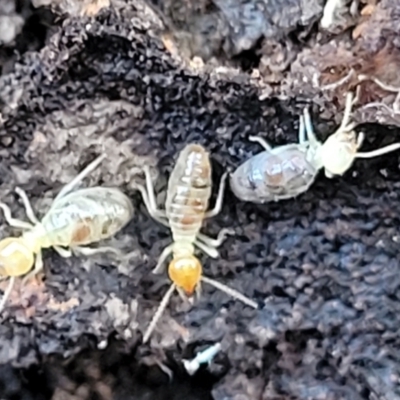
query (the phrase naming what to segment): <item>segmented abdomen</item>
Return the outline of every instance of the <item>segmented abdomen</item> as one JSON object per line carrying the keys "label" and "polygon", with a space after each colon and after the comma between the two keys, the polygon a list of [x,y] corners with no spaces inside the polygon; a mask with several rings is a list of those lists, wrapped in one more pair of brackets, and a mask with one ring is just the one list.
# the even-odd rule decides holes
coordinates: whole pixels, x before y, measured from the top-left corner
{"label": "segmented abdomen", "polygon": [[189,144],[180,153],[178,159],[169,179],[166,203],[166,212],[170,225],[174,241],[186,241],[192,243],[201,227],[204,215],[208,207],[208,204],[211,193],[211,166],[208,153],[202,146],[195,144]]}
{"label": "segmented abdomen", "polygon": [[55,201],[48,212],[43,218],[41,223],[46,233],[46,238],[43,238],[43,242],[47,242],[47,247],[56,245],[63,246],[73,246],[90,244],[112,236],[125,226],[132,217],[134,211],[130,199],[117,188],[108,188],[95,187],[77,190]]}
{"label": "segmented abdomen", "polygon": [[286,148],[277,148],[270,152],[264,151],[251,158],[238,167],[230,177],[230,185],[233,192],[240,200],[256,203],[263,203],[271,201],[277,201],[294,197],[306,191],[313,182],[318,171],[307,161],[305,152],[299,149],[295,146],[290,145]]}

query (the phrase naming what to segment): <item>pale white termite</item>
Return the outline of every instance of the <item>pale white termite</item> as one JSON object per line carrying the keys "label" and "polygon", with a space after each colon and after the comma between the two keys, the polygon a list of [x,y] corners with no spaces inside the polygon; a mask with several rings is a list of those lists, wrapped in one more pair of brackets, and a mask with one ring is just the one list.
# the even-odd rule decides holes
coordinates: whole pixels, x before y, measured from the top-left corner
{"label": "pale white termite", "polygon": [[17,188],[16,192],[20,197],[26,210],[27,215],[31,223],[13,218],[9,208],[5,203],[0,203],[0,207],[3,211],[6,220],[10,226],[22,229],[24,233],[19,237],[9,237],[0,241],[0,276],[11,278],[0,305],[0,312],[10,294],[16,277],[27,274],[34,266],[34,270],[24,277],[24,281],[39,272],[43,267],[41,249],[53,247],[62,257],[69,257],[73,254],[90,255],[103,252],[112,252],[120,254],[119,250],[112,247],[100,247],[96,248],[86,247],[87,245],[110,237],[124,227],[133,216],[133,206],[129,198],[117,188],[99,187],[76,189],[78,184],[101,163],[106,155],[101,155],[91,163],[74,179],[64,187],[55,198],[49,210],[40,221],[35,215],[27,195],[22,189]]}
{"label": "pale white termite", "polygon": [[331,178],[336,175],[343,175],[351,166],[356,158],[372,158],[399,149],[400,143],[396,143],[371,152],[358,152],[364,138],[363,132],[357,136],[354,130],[355,124],[350,122],[351,110],[355,101],[352,94],[348,93],[346,99],[346,104],[341,126],[323,143],[319,142],[313,130],[311,119],[306,107],[304,115],[300,117],[299,138],[299,144],[289,144],[273,148],[263,139],[259,137],[250,137],[250,141],[257,141],[264,147],[265,151],[260,153],[241,164],[230,176],[230,186],[235,196],[244,201],[256,203],[264,203],[292,198],[308,190],[314,181],[320,169],[324,168],[326,177]]}
{"label": "pale white termite", "polygon": [[208,283],[252,307],[257,308],[257,304],[240,293],[214,280],[203,276],[201,261],[193,254],[196,246],[214,259],[219,256],[217,249],[223,242],[227,234],[231,233],[230,229],[222,229],[215,240],[199,232],[204,219],[212,217],[218,214],[222,207],[224,190],[227,174],[225,173],[221,179],[215,207],[207,212],[211,191],[211,165],[208,152],[199,144],[189,144],[180,153],[169,180],[168,185],[165,210],[158,209],[156,201],[149,166],[144,168],[146,179],[146,188],[141,185],[136,185],[142,196],[145,204],[151,216],[162,224],[169,227],[172,231],[173,243],[164,249],[153,272],[160,273],[164,270],[166,258],[172,254],[173,258],[168,267],[168,272],[172,285],[164,296],[144,336],[143,341],[147,341],[167,305],[172,294],[176,288],[182,298],[186,299],[196,291],[200,296],[200,281]]}

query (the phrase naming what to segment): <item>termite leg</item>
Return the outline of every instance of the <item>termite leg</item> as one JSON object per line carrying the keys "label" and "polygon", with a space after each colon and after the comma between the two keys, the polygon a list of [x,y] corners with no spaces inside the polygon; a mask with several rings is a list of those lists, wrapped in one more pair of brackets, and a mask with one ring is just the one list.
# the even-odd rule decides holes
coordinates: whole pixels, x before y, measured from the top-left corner
{"label": "termite leg", "polygon": [[117,255],[118,256],[122,256],[123,253],[120,250],[110,246],[106,246],[95,248],[90,247],[86,247],[74,246],[75,247],[71,247],[72,252],[75,254],[79,255],[90,256],[102,253],[113,253]]}
{"label": "termite leg", "polygon": [[155,219],[164,225],[169,226],[165,220],[166,218],[166,214],[164,210],[158,209],[155,196],[153,183],[152,182],[149,166],[145,165],[144,170],[146,181],[146,189],[141,185],[137,184],[136,187],[142,193],[143,200],[150,215]]}
{"label": "termite leg", "polygon": [[101,154],[85,168],[70,182],[64,186],[58,194],[53,201],[62,197],[63,197],[74,189],[81,181],[98,167],[102,161],[106,158],[106,154]]}
{"label": "termite leg", "polygon": [[266,140],[266,139],[256,136],[249,136],[249,141],[256,142],[260,144],[266,151],[272,151],[272,147]]}
{"label": "termite leg", "polygon": [[211,238],[204,234],[200,233],[197,234],[196,240],[200,241],[205,244],[211,247],[218,247],[222,245],[225,240],[227,236],[236,234],[234,230],[229,228],[224,228],[220,230],[216,239]]}
{"label": "termite leg", "polygon": [[156,267],[153,269],[152,273],[154,274],[158,274],[162,273],[165,269],[165,261],[172,252],[174,244],[173,243],[164,248],[164,249],[159,257]]}
{"label": "termite leg", "polygon": [[33,225],[29,223],[28,222],[13,218],[11,212],[10,208],[5,204],[4,203],[0,203],[0,207],[3,211],[5,219],[10,226],[26,230],[27,229],[32,229]]}
{"label": "termite leg", "polygon": [[306,107],[303,112],[303,120],[305,128],[307,135],[307,140],[311,143],[318,143],[318,140],[315,134],[311,118],[309,112],[308,108]]}
{"label": "termite leg", "polygon": [[204,218],[210,218],[215,216],[221,211],[223,203],[224,192],[226,184],[226,180],[229,172],[225,172],[222,176],[220,182],[218,193],[216,201],[214,208],[208,211],[204,214]]}
{"label": "termite leg", "polygon": [[12,276],[6,289],[4,292],[3,297],[0,302],[0,312],[2,312],[7,301],[12,291],[15,282],[15,278],[16,277]]}
{"label": "termite leg", "polygon": [[29,199],[25,191],[18,187],[15,190],[15,191],[21,199],[25,208],[27,216],[32,223],[33,224],[37,224],[40,222],[39,221],[34,212]]}
{"label": "termite leg", "polygon": [[54,250],[62,257],[64,258],[68,258],[72,256],[72,251],[69,249],[65,249],[59,246],[53,246]]}
{"label": "termite leg", "polygon": [[205,253],[212,258],[217,258],[219,257],[219,253],[216,249],[215,247],[209,245],[204,243],[201,241],[195,240],[194,244],[201,250]]}
{"label": "termite leg", "polygon": [[36,255],[35,261],[35,265],[33,271],[32,271],[27,274],[22,278],[21,283],[22,287],[26,282],[35,276],[41,271],[43,270],[43,260],[41,251],[39,251]]}
{"label": "termite leg", "polygon": [[299,143],[302,144],[306,142],[307,140],[306,135],[306,131],[305,127],[304,118],[303,116],[300,116],[299,121]]}

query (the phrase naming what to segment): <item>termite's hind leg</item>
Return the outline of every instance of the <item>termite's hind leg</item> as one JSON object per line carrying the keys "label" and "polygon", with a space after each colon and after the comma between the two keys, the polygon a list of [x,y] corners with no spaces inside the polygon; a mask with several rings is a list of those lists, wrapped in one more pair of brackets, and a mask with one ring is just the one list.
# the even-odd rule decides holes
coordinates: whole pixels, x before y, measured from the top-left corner
{"label": "termite's hind leg", "polygon": [[156,220],[165,226],[169,226],[165,211],[158,208],[155,196],[153,183],[152,182],[149,166],[145,165],[143,169],[145,175],[146,183],[146,189],[143,185],[135,184],[135,187],[141,192],[143,200],[148,211],[151,216]]}
{"label": "termite's hind leg", "polygon": [[224,192],[226,184],[226,180],[229,172],[225,172],[222,176],[220,182],[219,188],[216,201],[214,208],[208,211],[204,214],[204,218],[210,218],[215,216],[220,213],[221,210],[223,205]]}

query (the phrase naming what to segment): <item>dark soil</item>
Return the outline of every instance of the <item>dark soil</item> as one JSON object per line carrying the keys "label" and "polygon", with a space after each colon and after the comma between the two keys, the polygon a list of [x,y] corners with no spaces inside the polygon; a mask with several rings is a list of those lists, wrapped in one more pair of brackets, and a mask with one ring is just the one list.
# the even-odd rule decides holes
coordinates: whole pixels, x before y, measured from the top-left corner
{"label": "dark soil", "polygon": [[[204,284],[202,298],[190,310],[174,295],[148,346],[141,344],[141,337],[167,288],[168,277],[150,274],[163,248],[171,242],[170,232],[150,217],[133,185],[145,163],[157,168],[157,191],[163,192],[177,154],[188,143],[199,142],[211,152],[215,189],[224,170],[230,170],[261,149],[248,141],[249,134],[261,134],[277,145],[297,141],[298,117],[306,103],[310,105],[317,134],[324,140],[340,121],[344,102],[341,95],[355,83],[351,80],[334,91],[323,91],[307,79],[316,71],[324,78],[330,63],[313,64],[328,46],[335,48],[335,40],[353,43],[347,31],[322,38],[316,25],[323,12],[318,0],[302,26],[275,22],[275,35],[261,29],[253,43],[243,49],[227,30],[223,39],[237,44],[222,53],[210,49],[205,68],[193,68],[182,49],[176,56],[167,51],[160,36],[164,30],[160,15],[165,15],[164,24],[189,37],[202,37],[183,25],[177,28],[176,18],[165,8],[156,12],[138,0],[126,4],[116,1],[93,17],[47,14],[44,32],[32,37],[33,47],[20,47],[21,56],[4,56],[0,88],[2,126],[0,130],[0,199],[9,205],[16,217],[25,219],[23,207],[13,189],[18,185],[27,191],[38,214],[43,215],[55,194],[97,155],[106,150],[108,157],[84,184],[118,186],[132,198],[137,212],[127,227],[110,242],[132,253],[129,264],[107,257],[61,259],[54,251],[44,251],[45,278],[15,289],[0,319],[0,399],[129,399],[396,400],[400,398],[400,268],[398,251],[400,210],[399,194],[399,152],[371,160],[358,160],[345,176],[329,180],[321,173],[310,190],[296,199],[259,206],[239,202],[228,189],[222,213],[204,224],[203,231],[215,237],[222,227],[234,227],[236,235],[227,239],[217,260],[201,255],[205,274],[243,292],[261,304],[257,312]],[[375,12],[393,16],[385,21],[387,42],[371,48],[375,38],[370,30],[350,47],[352,61],[369,50],[368,66],[376,65],[389,43],[395,61],[399,8],[387,12],[390,1],[382,1]],[[270,69],[264,69],[257,49],[270,45],[271,37],[295,50],[293,61],[271,80]],[[398,125],[397,115],[389,110],[379,114],[363,106],[372,101],[394,102],[370,83],[355,116],[356,121]],[[192,378],[184,371],[181,360],[220,340],[222,348],[215,361]],[[364,124],[356,129],[366,132],[365,150],[396,142],[400,132],[392,127]],[[200,14],[228,18],[222,8],[205,7]],[[249,74],[245,59],[252,59],[260,74]],[[278,2],[287,13],[301,1]],[[3,223],[2,237],[17,232]],[[332,52],[336,64],[352,65]],[[176,33],[176,49],[183,47]],[[335,79],[349,72],[342,69]]]}

